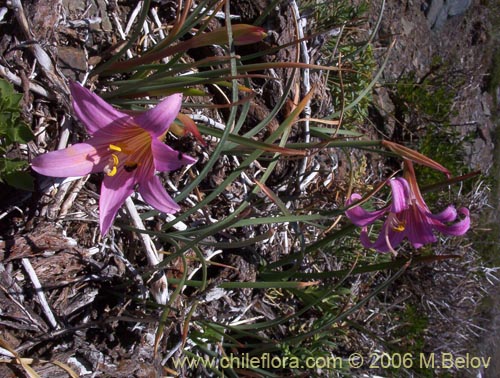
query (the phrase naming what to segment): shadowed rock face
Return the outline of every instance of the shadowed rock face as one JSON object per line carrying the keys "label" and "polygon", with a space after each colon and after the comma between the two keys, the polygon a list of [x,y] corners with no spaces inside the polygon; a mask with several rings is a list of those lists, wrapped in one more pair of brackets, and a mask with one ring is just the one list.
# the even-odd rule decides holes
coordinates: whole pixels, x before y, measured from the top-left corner
{"label": "shadowed rock face", "polygon": [[471,5],[473,0],[428,0],[423,6],[427,19],[429,25],[432,29],[437,30],[441,29],[444,25],[447,19],[451,17],[460,15],[466,12]]}

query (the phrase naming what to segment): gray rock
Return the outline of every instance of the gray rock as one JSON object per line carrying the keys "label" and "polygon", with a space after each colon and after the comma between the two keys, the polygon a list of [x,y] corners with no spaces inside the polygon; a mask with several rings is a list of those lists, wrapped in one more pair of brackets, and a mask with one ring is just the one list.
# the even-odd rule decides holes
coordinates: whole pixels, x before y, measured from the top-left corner
{"label": "gray rock", "polygon": [[471,5],[473,0],[430,0],[426,8],[425,12],[428,24],[432,29],[436,30],[440,30],[444,25],[447,19],[451,17],[460,15],[466,12]]}
{"label": "gray rock", "polygon": [[469,7],[471,6],[472,2],[472,0],[449,0],[447,1],[448,5],[448,16],[451,17],[460,15],[466,12]]}
{"label": "gray rock", "polygon": [[440,14],[443,10],[444,6],[444,0],[431,0],[429,4],[427,9],[426,10],[426,16],[429,26],[432,28],[436,22],[437,19]]}
{"label": "gray rock", "polygon": [[439,30],[444,27],[445,24],[448,18],[448,9],[446,4],[445,4],[437,16],[435,22],[432,26],[432,29],[435,30]]}

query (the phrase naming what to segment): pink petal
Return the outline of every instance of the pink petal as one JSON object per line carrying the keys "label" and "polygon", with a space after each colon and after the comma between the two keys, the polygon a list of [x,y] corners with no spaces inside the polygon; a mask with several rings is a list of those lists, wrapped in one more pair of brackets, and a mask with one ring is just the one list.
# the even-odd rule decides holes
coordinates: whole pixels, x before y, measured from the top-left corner
{"label": "pink petal", "polygon": [[426,214],[430,217],[441,222],[451,222],[455,220],[457,216],[457,212],[455,208],[455,207],[450,205],[444,210],[442,212],[435,215],[431,214]]}
{"label": "pink petal", "polygon": [[165,134],[171,124],[179,113],[182,102],[182,94],[178,93],[169,96],[153,108],[134,117],[135,122],[142,128],[150,132],[152,136],[156,136],[157,137]]}
{"label": "pink petal", "polygon": [[148,180],[144,181],[140,183],[139,187],[139,191],[145,201],[156,209],[165,213],[171,214],[176,212],[180,210],[179,206],[168,194],[165,190],[157,176],[153,176]]}
{"label": "pink petal", "polygon": [[101,191],[99,205],[100,227],[102,235],[105,235],[109,229],[119,209],[129,195],[133,194],[135,181],[135,176],[123,170],[119,170],[115,176],[105,176],[101,187]]}
{"label": "pink petal", "polygon": [[[133,124],[133,118],[126,114],[119,111],[103,100],[103,99],[77,83],[70,82],[70,87],[73,99],[73,106],[76,116],[85,126],[88,133],[92,135],[99,131],[104,135],[116,138],[116,130],[122,130]],[[112,126],[115,130],[105,130]]]}
{"label": "pink petal", "polygon": [[[383,216],[387,209],[382,209],[370,212],[365,210],[360,206],[356,206],[346,211],[346,216],[357,226],[363,227],[368,225],[372,223],[378,219]],[[355,193],[356,194],[352,194],[351,198],[347,201],[346,206],[348,206],[362,198],[360,195]]]}
{"label": "pink petal", "polygon": [[407,202],[409,195],[410,189],[409,185],[405,179],[401,178],[390,179],[389,183],[391,187],[392,195],[391,213],[399,213],[408,208],[408,204]]}
{"label": "pink petal", "polygon": [[35,171],[46,176],[57,177],[62,177],[83,176],[90,173],[102,171],[108,161],[101,161],[100,154],[94,145],[87,143],[79,143],[62,150],[53,151],[36,157],[32,162],[32,166]]}
{"label": "pink petal", "polygon": [[[385,222],[383,227],[375,242],[371,242],[368,235],[366,228],[362,230],[360,238],[361,244],[366,248],[371,248],[383,253],[388,252],[395,249],[403,240],[405,236],[406,232],[405,231],[397,232],[389,228],[388,233],[386,239],[385,231],[387,227],[391,226]],[[387,242],[387,238],[389,240],[390,248]]]}
{"label": "pink petal", "polygon": [[195,163],[196,159],[190,156],[174,150],[162,142],[155,138],[153,138],[151,146],[153,156],[154,160],[155,169],[162,172],[167,171],[173,171],[183,166]]}
{"label": "pink petal", "polygon": [[460,236],[466,233],[470,227],[470,214],[468,209],[464,208],[461,208],[457,211],[465,218],[460,221],[454,224],[449,226],[438,224],[435,225],[435,228],[440,232],[446,235],[455,236]]}
{"label": "pink petal", "polygon": [[419,208],[414,206],[407,212],[406,223],[406,229],[408,238],[412,244],[415,248],[419,248],[426,244],[434,243],[437,239],[433,232],[434,225],[435,221],[426,214],[426,213]]}

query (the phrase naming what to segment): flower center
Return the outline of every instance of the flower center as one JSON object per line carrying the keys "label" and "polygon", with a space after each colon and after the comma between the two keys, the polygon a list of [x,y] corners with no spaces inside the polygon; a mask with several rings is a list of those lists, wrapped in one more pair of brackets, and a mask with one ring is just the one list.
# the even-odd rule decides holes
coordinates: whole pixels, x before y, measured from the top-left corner
{"label": "flower center", "polygon": [[398,222],[397,224],[392,227],[392,228],[394,231],[401,232],[405,230],[405,222]]}
{"label": "flower center", "polygon": [[401,232],[405,230],[406,223],[405,220],[399,220],[396,214],[392,213],[388,216],[390,217],[389,222],[389,224],[392,230],[397,232]]}
{"label": "flower center", "polygon": [[[151,143],[151,138],[148,133],[141,133],[125,141],[128,143],[113,144],[109,144],[108,151],[112,154],[109,158],[108,163],[104,168],[104,172],[109,176],[115,176],[121,166],[128,173],[135,171],[140,164],[138,160],[145,157],[144,153],[146,152]],[[132,154],[136,159],[129,159]]]}

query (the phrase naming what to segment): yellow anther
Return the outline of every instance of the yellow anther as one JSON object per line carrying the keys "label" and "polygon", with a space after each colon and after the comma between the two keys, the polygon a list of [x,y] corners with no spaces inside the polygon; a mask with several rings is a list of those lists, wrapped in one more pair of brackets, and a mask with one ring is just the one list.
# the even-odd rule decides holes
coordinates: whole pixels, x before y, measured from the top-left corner
{"label": "yellow anther", "polygon": [[392,228],[394,231],[401,232],[405,230],[405,224],[402,222],[399,223]]}
{"label": "yellow anther", "polygon": [[119,163],[119,159],[117,155],[115,154],[111,154],[111,157],[109,158],[108,163],[104,168],[104,172],[109,176],[114,176],[117,172],[117,167]]}
{"label": "yellow anther", "polygon": [[112,152],[113,151],[121,152],[122,150],[122,148],[118,146],[111,144],[110,143],[109,148]]}
{"label": "yellow anther", "polygon": [[115,166],[113,166],[110,171],[109,168],[106,172],[107,175],[110,176],[114,176],[117,172],[117,167]]}

